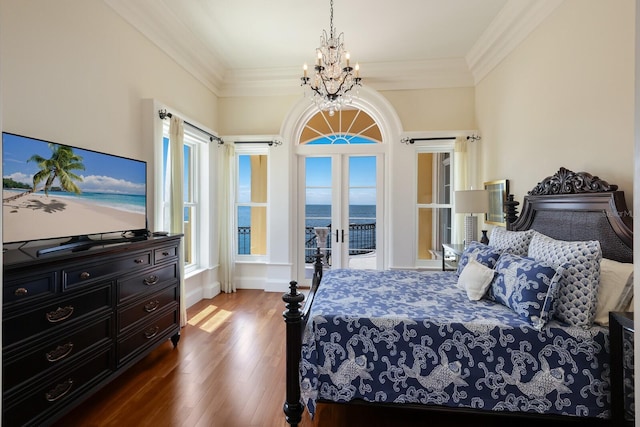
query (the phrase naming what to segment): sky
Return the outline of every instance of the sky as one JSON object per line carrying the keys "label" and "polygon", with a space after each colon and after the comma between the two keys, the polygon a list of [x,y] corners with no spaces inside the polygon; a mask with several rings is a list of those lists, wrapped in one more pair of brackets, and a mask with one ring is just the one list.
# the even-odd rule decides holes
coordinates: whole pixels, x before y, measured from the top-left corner
{"label": "sky", "polygon": [[[349,158],[349,169],[350,205],[376,205],[376,192],[375,188],[376,182],[376,156],[354,156]],[[305,204],[314,204],[327,205],[331,204],[331,157],[306,157],[306,193],[307,199]],[[250,155],[240,155],[239,160],[238,197],[240,202],[250,202]]]}
{"label": "sky", "polygon": [[[349,205],[376,205],[376,156],[353,156],[349,158]],[[306,162],[306,185],[307,189],[306,194],[307,197],[306,204],[331,204],[331,170],[332,166],[330,157],[307,157]]]}
{"label": "sky", "polygon": [[[84,181],[77,183],[83,192],[95,192],[146,195],[146,163],[144,162],[78,148],[74,148],[73,152],[81,157],[86,170],[78,170],[72,171],[77,175],[82,176]],[[52,152],[47,142],[26,137],[3,133],[2,138],[3,160],[3,177],[31,185],[33,176],[39,169],[35,162],[26,162],[32,155],[37,154],[47,159],[51,157]],[[57,180],[53,186],[59,185]]]}

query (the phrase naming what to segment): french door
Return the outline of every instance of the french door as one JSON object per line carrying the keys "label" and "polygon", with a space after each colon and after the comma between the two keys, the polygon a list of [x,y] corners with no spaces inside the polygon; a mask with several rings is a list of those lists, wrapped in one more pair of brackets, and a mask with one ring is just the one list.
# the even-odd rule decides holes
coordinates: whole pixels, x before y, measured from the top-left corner
{"label": "french door", "polygon": [[305,181],[301,193],[302,202],[299,211],[299,222],[304,228],[304,242],[298,246],[304,252],[305,278],[310,277],[314,255],[319,250],[322,254],[326,268],[366,268],[375,269],[382,268],[381,238],[383,234],[381,224],[381,196],[380,192],[382,175],[380,171],[381,155],[332,154],[328,155],[301,156],[299,165]]}

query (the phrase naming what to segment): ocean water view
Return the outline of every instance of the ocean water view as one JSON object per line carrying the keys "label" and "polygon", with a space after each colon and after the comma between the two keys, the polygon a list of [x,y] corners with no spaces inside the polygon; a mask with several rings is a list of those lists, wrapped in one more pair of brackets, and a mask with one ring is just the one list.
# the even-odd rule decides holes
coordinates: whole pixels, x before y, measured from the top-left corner
{"label": "ocean water view", "polygon": [[[93,204],[112,208],[128,212],[141,213],[146,213],[146,195],[126,194],[91,192],[85,192],[78,194],[62,191],[48,191],[49,197],[71,198],[80,201],[88,202]],[[25,190],[17,189],[3,189],[4,192],[17,193],[25,192]],[[44,194],[44,191],[38,191],[37,194]]]}
{"label": "ocean water view", "polygon": [[[351,255],[366,253],[376,248],[376,205],[349,205],[349,246]],[[313,262],[313,254],[318,244],[313,227],[329,227],[331,223],[331,205],[322,204],[308,204],[305,208],[305,243],[307,255],[307,262]],[[248,254],[250,246],[250,217],[251,211],[250,207],[240,207],[238,211],[238,254]],[[331,238],[327,236],[326,247],[331,248]]]}
{"label": "ocean water view", "polygon": [[[306,207],[306,214],[305,227],[325,227],[331,225],[331,205],[324,205],[308,204]],[[349,205],[349,224],[370,224],[376,222],[376,205]],[[240,207],[238,211],[238,227],[250,227],[250,219],[251,211],[250,207]]]}

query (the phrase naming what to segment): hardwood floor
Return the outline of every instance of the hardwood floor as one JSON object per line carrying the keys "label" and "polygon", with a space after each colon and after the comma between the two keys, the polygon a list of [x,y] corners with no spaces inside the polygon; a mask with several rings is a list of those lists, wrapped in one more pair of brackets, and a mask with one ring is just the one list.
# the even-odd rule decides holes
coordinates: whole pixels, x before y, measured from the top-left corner
{"label": "hardwood floor", "polygon": [[[282,409],[285,393],[285,330],[282,314],[284,307],[280,293],[271,293],[255,290],[241,290],[233,294],[222,294],[210,300],[204,300],[188,309],[189,324],[183,329],[177,349],[168,341],[104,388],[53,425],[57,427],[130,426],[223,427],[287,427]],[[374,408],[364,405],[351,406],[319,404],[316,416],[313,422],[305,410],[300,427],[330,427],[351,426],[383,427],[444,426],[448,427],[475,426],[539,426],[570,425],[563,423],[505,419],[497,420],[459,413],[427,413],[406,409]]]}
{"label": "hardwood floor", "polygon": [[181,339],[176,349],[168,341],[104,388],[57,422],[54,426],[120,426],[207,426],[286,426],[282,409],[285,394],[284,375],[284,331],[282,294],[251,290],[241,290],[233,294],[221,294],[210,300],[203,300],[188,309],[189,324],[181,331]]}

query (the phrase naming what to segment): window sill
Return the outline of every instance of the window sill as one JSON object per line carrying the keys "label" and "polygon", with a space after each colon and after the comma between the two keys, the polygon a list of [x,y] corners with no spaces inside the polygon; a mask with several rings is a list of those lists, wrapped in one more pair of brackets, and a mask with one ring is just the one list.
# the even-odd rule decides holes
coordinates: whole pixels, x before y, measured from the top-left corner
{"label": "window sill", "polygon": [[185,273],[185,280],[198,275],[206,271],[207,269],[205,268],[197,267],[184,272]]}

